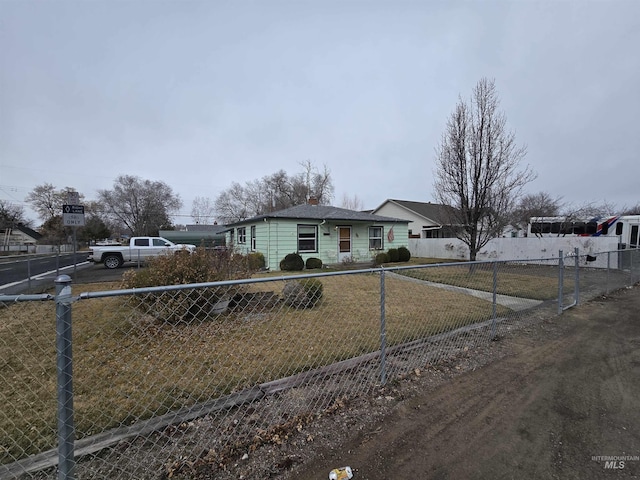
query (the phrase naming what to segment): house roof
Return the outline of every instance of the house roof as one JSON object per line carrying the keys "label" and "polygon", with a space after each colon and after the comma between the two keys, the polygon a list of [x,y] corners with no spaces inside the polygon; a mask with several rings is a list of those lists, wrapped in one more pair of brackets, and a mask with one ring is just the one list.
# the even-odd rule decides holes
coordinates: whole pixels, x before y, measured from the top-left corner
{"label": "house roof", "polygon": [[222,234],[229,229],[225,225],[195,224],[186,225],[186,232],[209,232],[213,234]]}
{"label": "house roof", "polygon": [[42,238],[42,234],[41,234],[34,230],[28,227],[20,225],[14,227],[14,230],[18,230],[22,232],[37,241],[38,240]]}
{"label": "house roof", "polygon": [[374,212],[378,210],[387,203],[393,203],[405,209],[434,223],[441,224],[447,224],[451,223],[451,218],[456,218],[452,214],[456,210],[448,205],[411,201],[393,199],[389,199],[384,202],[380,206],[373,210]]}
{"label": "house roof", "polygon": [[241,221],[229,224],[228,226],[240,225],[268,219],[299,219],[320,220],[343,221],[378,222],[409,223],[409,221],[402,219],[377,215],[367,212],[356,211],[327,205],[316,205],[304,204],[257,216]]}

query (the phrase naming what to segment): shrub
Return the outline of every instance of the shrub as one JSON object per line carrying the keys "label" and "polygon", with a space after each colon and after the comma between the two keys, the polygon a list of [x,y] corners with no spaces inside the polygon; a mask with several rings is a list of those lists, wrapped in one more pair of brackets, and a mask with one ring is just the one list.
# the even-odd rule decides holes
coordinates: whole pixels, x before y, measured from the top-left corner
{"label": "shrub", "polygon": [[348,256],[344,256],[346,257],[342,258],[342,264],[347,267],[351,265],[355,262],[352,256],[350,255]]}
{"label": "shrub", "polygon": [[284,303],[289,306],[298,309],[311,308],[317,305],[323,297],[323,285],[321,281],[317,279],[308,279],[304,280],[294,280],[286,282],[283,291],[283,295]]}
{"label": "shrub", "polygon": [[[128,270],[123,276],[122,286],[127,289],[169,285],[175,285],[212,282],[235,279],[248,278],[250,273],[247,269],[246,259],[238,255],[234,255],[231,250],[208,251],[200,247],[191,255],[160,255],[149,259],[147,268],[135,270]],[[228,299],[241,292],[243,287],[230,287],[190,289],[150,293],[135,297],[137,308],[159,320],[174,323],[187,322],[196,318],[206,318],[215,304],[222,300]]]}
{"label": "shrub", "polygon": [[387,263],[389,263],[389,257],[387,253],[383,252],[379,253],[375,256],[375,265],[381,265]]}
{"label": "shrub", "polygon": [[389,249],[387,253],[388,253],[389,261],[392,262],[398,262],[399,260],[399,254],[398,249],[394,248],[390,248],[392,249]]}
{"label": "shrub", "polygon": [[400,263],[401,262],[407,262],[410,260],[411,256],[410,252],[407,247],[402,246],[398,248],[398,254]]}
{"label": "shrub", "polygon": [[260,252],[252,252],[247,255],[247,264],[250,271],[256,271],[264,269],[266,265],[265,256]]}
{"label": "shrub", "polygon": [[305,268],[308,269],[321,269],[323,265],[322,260],[318,258],[314,257],[309,257],[305,263]]}
{"label": "shrub", "polygon": [[304,268],[304,261],[301,256],[297,253],[292,253],[286,255],[282,261],[281,259],[280,265],[280,269],[284,271],[302,271]]}

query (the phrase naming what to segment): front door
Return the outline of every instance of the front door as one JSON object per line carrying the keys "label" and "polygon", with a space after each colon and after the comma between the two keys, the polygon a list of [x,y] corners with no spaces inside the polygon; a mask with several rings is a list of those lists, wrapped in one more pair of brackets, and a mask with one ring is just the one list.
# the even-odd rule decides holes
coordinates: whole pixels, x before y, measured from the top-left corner
{"label": "front door", "polygon": [[338,261],[341,262],[345,261],[345,259],[351,259],[352,255],[351,238],[351,227],[347,226],[339,226],[338,228],[339,238]]}

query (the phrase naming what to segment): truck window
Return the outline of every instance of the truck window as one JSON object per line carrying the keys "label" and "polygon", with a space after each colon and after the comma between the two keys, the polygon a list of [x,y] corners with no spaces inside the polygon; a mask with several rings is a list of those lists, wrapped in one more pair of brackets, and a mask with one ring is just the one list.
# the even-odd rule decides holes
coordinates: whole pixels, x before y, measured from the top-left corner
{"label": "truck window", "polygon": [[167,243],[164,239],[160,238],[154,238],[153,241],[153,246],[157,246],[162,247]]}
{"label": "truck window", "polygon": [[136,238],[134,241],[134,246],[141,246],[148,247],[149,245],[149,239],[145,238]]}

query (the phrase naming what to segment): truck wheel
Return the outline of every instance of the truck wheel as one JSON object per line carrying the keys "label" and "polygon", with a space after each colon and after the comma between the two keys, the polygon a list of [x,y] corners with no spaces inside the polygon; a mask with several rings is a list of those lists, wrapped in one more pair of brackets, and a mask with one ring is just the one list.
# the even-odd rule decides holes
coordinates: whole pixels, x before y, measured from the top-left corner
{"label": "truck wheel", "polygon": [[104,262],[105,267],[109,269],[115,269],[120,267],[123,263],[123,262],[122,258],[118,255],[109,255],[105,257]]}

